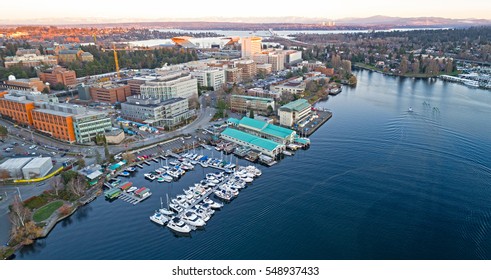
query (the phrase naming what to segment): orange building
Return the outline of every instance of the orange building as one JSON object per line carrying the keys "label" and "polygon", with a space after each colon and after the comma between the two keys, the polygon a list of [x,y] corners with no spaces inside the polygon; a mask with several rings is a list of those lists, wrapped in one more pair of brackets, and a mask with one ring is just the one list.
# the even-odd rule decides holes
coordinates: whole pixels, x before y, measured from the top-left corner
{"label": "orange building", "polygon": [[34,127],[38,130],[51,135],[54,138],[72,143],[76,141],[75,133],[74,132],[72,114],[46,109],[36,109],[32,111],[32,116]]}
{"label": "orange building", "polygon": [[18,123],[28,125],[32,125],[33,123],[32,115],[31,113],[34,108],[34,101],[26,100],[26,98],[19,97],[14,99],[6,99],[5,96],[8,92],[0,92],[0,113],[2,116],[6,116]]}
{"label": "orange building", "polygon": [[54,67],[54,68],[41,72],[38,73],[39,78],[44,82],[46,83],[46,82],[50,83],[50,85],[54,86],[58,84],[62,84],[66,86],[76,85],[77,84],[76,75],[75,71],[69,70],[65,68],[61,67]]}

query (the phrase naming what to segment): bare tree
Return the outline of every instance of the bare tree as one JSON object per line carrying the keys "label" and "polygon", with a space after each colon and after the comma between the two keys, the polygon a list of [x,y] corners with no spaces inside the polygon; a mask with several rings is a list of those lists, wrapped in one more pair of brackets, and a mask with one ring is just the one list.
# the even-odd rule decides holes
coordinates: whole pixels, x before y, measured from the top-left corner
{"label": "bare tree", "polygon": [[134,162],[136,158],[135,154],[130,152],[125,152],[127,153],[122,154],[122,158],[128,163]]}
{"label": "bare tree", "polygon": [[31,215],[31,213],[29,209],[23,205],[23,204],[18,195],[15,195],[14,198],[13,205],[12,203],[11,210],[10,219],[12,223],[16,227],[24,227]]}
{"label": "bare tree", "polygon": [[59,192],[63,187],[63,180],[61,176],[55,176],[52,181],[52,185],[51,183],[52,188],[56,195],[57,197],[59,193]]}
{"label": "bare tree", "polygon": [[0,169],[0,179],[6,179],[10,178],[10,172],[9,174],[8,170],[2,169]]}
{"label": "bare tree", "polygon": [[68,184],[70,189],[72,193],[78,196],[82,196],[84,193],[86,185],[84,179],[80,176],[76,176],[76,177],[71,179]]}

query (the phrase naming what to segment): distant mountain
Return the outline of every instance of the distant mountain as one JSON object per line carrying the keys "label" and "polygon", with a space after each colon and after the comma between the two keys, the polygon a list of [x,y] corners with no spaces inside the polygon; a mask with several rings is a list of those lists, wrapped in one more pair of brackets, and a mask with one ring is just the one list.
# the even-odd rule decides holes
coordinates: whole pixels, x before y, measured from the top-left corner
{"label": "distant mountain", "polygon": [[58,25],[62,26],[71,25],[105,25],[109,26],[119,24],[126,26],[131,26],[131,25],[143,27],[148,25],[174,28],[177,26],[180,28],[193,28],[200,27],[195,23],[203,23],[203,29],[209,29],[206,27],[220,28],[221,25],[226,26],[240,26],[242,23],[244,28],[269,24],[276,26],[282,24],[285,26],[299,26],[304,25],[305,28],[317,26],[321,28],[328,23],[335,22],[335,26],[329,25],[330,29],[342,29],[351,26],[355,27],[380,28],[428,27],[464,27],[482,25],[491,25],[491,19],[454,19],[438,17],[413,17],[409,18],[385,16],[378,15],[376,16],[361,18],[347,18],[337,19],[298,17],[253,17],[243,18],[221,17],[183,18],[163,18],[153,19],[123,18],[115,19],[90,17],[86,18],[40,18],[34,19],[12,20],[0,18],[0,25]]}

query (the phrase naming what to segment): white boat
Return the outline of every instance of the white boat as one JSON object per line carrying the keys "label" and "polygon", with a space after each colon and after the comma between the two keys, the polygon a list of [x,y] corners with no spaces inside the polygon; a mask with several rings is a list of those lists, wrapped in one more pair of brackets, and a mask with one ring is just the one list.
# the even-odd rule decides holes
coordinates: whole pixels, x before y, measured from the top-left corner
{"label": "white boat", "polygon": [[168,228],[178,233],[190,233],[192,230],[192,228],[187,224],[179,218],[178,219],[177,217],[170,220],[167,225]]}
{"label": "white boat", "polygon": [[143,175],[145,176],[144,177],[147,179],[152,181],[156,179],[156,178],[153,174],[147,173]]}
{"label": "white boat", "polygon": [[210,208],[215,209],[219,209],[224,206],[222,205],[224,204],[216,202],[212,200],[208,197],[203,200],[203,202],[209,204]]}
{"label": "white boat", "polygon": [[231,201],[233,199],[233,195],[229,192],[227,192],[224,190],[216,190],[214,193],[217,197],[226,201]]}
{"label": "white boat", "polygon": [[164,181],[168,182],[172,182],[174,178],[168,175],[164,175],[161,177],[165,180]]}
{"label": "white boat", "polygon": [[283,154],[289,156],[293,156],[293,153],[289,152],[285,150],[285,151],[282,152]]}
{"label": "white boat", "polygon": [[166,179],[162,178],[164,177],[160,177],[156,180],[160,183],[166,182]]}
{"label": "white boat", "polygon": [[253,178],[249,177],[244,177],[246,178],[242,178],[246,183],[250,183],[253,182]]}
{"label": "white boat", "polygon": [[154,215],[150,216],[150,220],[160,225],[164,226],[169,220],[166,216],[159,212],[155,212]]}
{"label": "white boat", "polygon": [[139,188],[134,186],[132,187],[131,187],[126,191],[129,193],[130,193],[135,191]]}
{"label": "white boat", "polygon": [[134,167],[128,167],[126,170],[126,171],[131,172],[137,171],[136,170],[136,168]]}
{"label": "white boat", "polygon": [[412,107],[409,107],[408,110],[408,112],[413,112],[413,111]]}
{"label": "white boat", "polygon": [[206,225],[206,222],[202,219],[196,215],[197,214],[191,211],[187,211],[187,213],[186,211],[182,217],[182,220],[186,223],[192,226],[201,227]]}

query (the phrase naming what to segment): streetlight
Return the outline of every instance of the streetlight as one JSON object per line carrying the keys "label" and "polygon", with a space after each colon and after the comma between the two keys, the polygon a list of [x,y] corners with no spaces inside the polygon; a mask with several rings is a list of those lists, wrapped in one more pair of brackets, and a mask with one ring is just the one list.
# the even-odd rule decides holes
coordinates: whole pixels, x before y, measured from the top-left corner
{"label": "streetlight", "polygon": [[17,187],[18,194],[21,201],[22,201],[22,198],[19,187]]}

